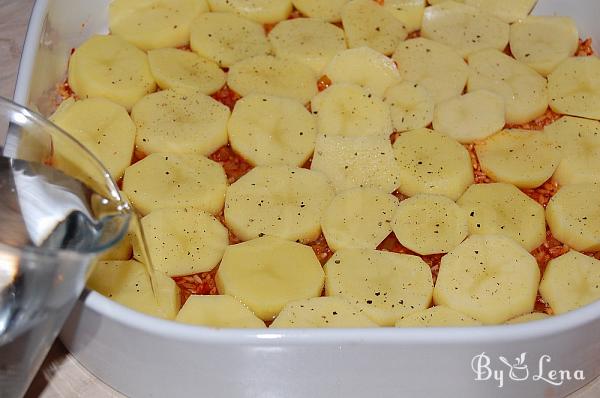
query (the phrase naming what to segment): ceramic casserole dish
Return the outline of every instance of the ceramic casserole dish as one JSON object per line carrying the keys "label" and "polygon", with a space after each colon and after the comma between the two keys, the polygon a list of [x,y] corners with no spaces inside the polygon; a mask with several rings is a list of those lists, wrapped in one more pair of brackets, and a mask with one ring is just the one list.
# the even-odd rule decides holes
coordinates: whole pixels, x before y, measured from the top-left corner
{"label": "ceramic casserole dish", "polygon": [[[363,397],[564,397],[595,379],[600,373],[600,302],[546,320],[516,325],[458,328],[422,328],[251,330],[221,330],[184,325],[143,315],[118,304],[93,291],[87,291],[80,299],[61,335],[62,340],[78,361],[95,375],[120,392],[133,397],[203,396],[212,397]],[[14,99],[48,116],[51,112],[57,84],[64,81],[70,51],[95,33],[107,33],[109,0],[37,0],[29,26]],[[533,13],[541,15],[567,15],[575,18],[582,37],[592,37],[595,43],[600,42],[600,28],[596,20],[600,13],[600,3],[596,0],[539,0]]]}

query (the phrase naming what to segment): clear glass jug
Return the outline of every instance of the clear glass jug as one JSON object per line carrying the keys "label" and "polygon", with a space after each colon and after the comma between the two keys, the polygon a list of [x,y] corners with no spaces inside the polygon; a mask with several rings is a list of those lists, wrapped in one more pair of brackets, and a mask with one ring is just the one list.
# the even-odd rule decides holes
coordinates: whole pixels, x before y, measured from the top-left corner
{"label": "clear glass jug", "polygon": [[[0,159],[0,398],[22,397],[84,287],[86,278],[97,254],[118,242],[126,233],[130,215],[130,207],[120,194],[117,186],[106,170],[95,157],[73,138],[40,116],[0,96],[0,143],[4,142]],[[51,166],[58,147],[62,157],[74,160],[61,172]]]}

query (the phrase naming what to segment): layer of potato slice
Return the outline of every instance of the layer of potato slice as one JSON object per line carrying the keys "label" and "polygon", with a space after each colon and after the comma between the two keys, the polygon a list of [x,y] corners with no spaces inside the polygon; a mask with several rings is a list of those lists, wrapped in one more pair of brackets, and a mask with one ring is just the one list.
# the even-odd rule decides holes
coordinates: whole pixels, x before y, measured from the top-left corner
{"label": "layer of potato slice", "polygon": [[404,81],[387,89],[384,95],[384,100],[389,106],[394,129],[399,132],[427,127],[433,120],[434,104],[433,96],[420,84],[407,81]]}
{"label": "layer of potato slice", "polygon": [[121,304],[149,315],[167,319],[174,319],[180,307],[180,292],[175,282],[170,278],[159,272],[154,273],[153,278],[157,288],[156,299],[152,290],[152,286],[144,265],[134,260],[127,261],[101,261],[96,264],[93,271],[89,277],[87,283],[88,288],[92,289],[109,298]]}
{"label": "layer of potato slice", "polygon": [[433,295],[435,304],[447,306],[479,320],[485,324],[499,324],[520,315],[531,312],[534,308],[540,276],[540,270],[534,257],[512,239],[499,235],[472,235],[459,246],[442,258],[438,276]]}
{"label": "layer of potato slice", "polygon": [[226,224],[235,235],[243,240],[248,240],[265,235],[271,235],[295,241],[309,242],[315,240],[321,232],[320,222],[322,214],[333,198],[334,194],[333,188],[325,175],[319,172],[300,168],[284,166],[261,166],[253,169],[230,186],[226,195],[224,215]]}
{"label": "layer of potato slice", "polygon": [[431,302],[433,286],[432,275],[428,265],[420,258],[416,256],[373,250],[343,249],[336,252],[328,261],[324,267],[326,277],[325,290],[327,296],[341,296],[357,307],[374,322],[382,326],[391,326],[402,316],[410,313],[428,308]]}
{"label": "layer of potato slice", "polygon": [[154,153],[137,162],[126,169],[123,181],[123,189],[138,211],[144,215],[161,208],[194,208],[205,211],[211,214],[218,214],[223,208],[227,186],[227,177],[221,165],[203,156],[194,154],[176,154]]}
{"label": "layer of potato slice", "polygon": [[547,266],[539,288],[542,297],[550,306],[555,314],[561,314],[581,307],[600,299],[600,261],[592,257],[573,251],[567,253],[550,261]]}
{"label": "layer of potato slice", "polygon": [[420,30],[426,1],[424,0],[386,0],[383,5],[390,13],[402,22],[407,32],[412,32]]}
{"label": "layer of potato slice", "polygon": [[546,238],[546,228],[544,208],[513,185],[504,183],[491,183],[489,184],[475,184],[470,186],[457,202],[463,209],[468,216],[469,230],[471,234],[498,234],[511,238],[519,243],[528,251],[532,251],[543,243]]}
{"label": "layer of potato slice", "polygon": [[341,21],[341,12],[344,5],[351,0],[329,0],[325,1],[321,0],[291,0],[295,8],[308,17],[321,19],[330,22],[337,22]]}
{"label": "layer of potato slice", "polygon": [[409,197],[419,193],[427,193],[443,195],[455,201],[465,191],[468,186],[474,182],[473,171],[469,154],[466,148],[453,139],[443,134],[427,129],[418,129],[402,133],[396,140],[393,146],[397,162],[400,167],[400,176],[399,191]]}
{"label": "layer of potato slice", "polygon": [[495,181],[510,183],[520,188],[535,188],[541,185],[551,177],[559,164],[559,153],[554,148],[551,142],[545,134],[528,130],[508,129],[495,134],[484,141],[476,144],[475,149],[483,171]]}
{"label": "layer of potato slice", "polygon": [[341,192],[333,199],[323,214],[321,226],[329,247],[334,251],[344,248],[374,249],[392,232],[392,221],[398,205],[398,200],[392,195],[375,189],[357,188]]}
{"label": "layer of potato slice", "polygon": [[600,185],[595,183],[564,185],[550,200],[546,208],[546,219],[553,236],[560,241],[579,251],[595,251],[600,250]]}
{"label": "layer of potato slice", "polygon": [[568,58],[559,64],[548,76],[548,89],[550,101],[550,106],[555,112],[568,115],[577,116],[593,119],[600,119],[600,59],[594,56],[587,57],[572,57]]}
{"label": "layer of potato slice", "polygon": [[316,256],[310,247],[280,238],[267,236],[230,246],[226,250],[216,276],[216,283],[220,293],[234,296],[240,300],[262,320],[273,320],[286,304],[292,301],[320,296],[324,282],[324,275],[323,270]]}
{"label": "layer of potato slice", "polygon": [[530,12],[536,4],[537,0],[500,0],[502,1],[494,0],[464,0],[465,4],[478,8],[482,12],[494,15],[503,21],[508,23],[512,23],[525,18]]}
{"label": "layer of potato slice", "polygon": [[176,315],[175,321],[188,324],[212,327],[217,328],[266,328],[264,322],[255,316],[247,307],[234,297],[226,295],[191,295]]}
{"label": "layer of potato slice", "polygon": [[389,194],[398,188],[400,181],[400,169],[394,157],[393,150],[388,137],[383,135],[357,136],[338,136],[321,134],[317,138],[311,169],[324,173],[329,179],[338,192],[353,188],[377,188]]}
{"label": "layer of potato slice", "polygon": [[357,308],[353,306],[347,301],[338,297],[317,297],[307,299],[294,301],[287,304],[278,315],[270,326],[270,328],[322,328],[377,327],[377,324],[372,321]]}
{"label": "layer of potato slice", "polygon": [[393,55],[393,59],[398,66],[398,70],[402,79],[420,84],[432,95],[436,103],[461,94],[466,84],[469,73],[468,67],[464,60],[451,48],[443,44],[424,38],[418,38],[404,41],[396,50]]}
{"label": "layer of potato slice", "polygon": [[406,315],[397,320],[395,326],[398,327],[455,327],[478,326],[482,323],[471,317],[460,312],[445,306],[435,306],[424,310]]}
{"label": "layer of potato slice", "polygon": [[207,0],[212,11],[226,12],[235,13],[260,23],[265,24],[277,23],[288,18],[293,9],[291,0]]}

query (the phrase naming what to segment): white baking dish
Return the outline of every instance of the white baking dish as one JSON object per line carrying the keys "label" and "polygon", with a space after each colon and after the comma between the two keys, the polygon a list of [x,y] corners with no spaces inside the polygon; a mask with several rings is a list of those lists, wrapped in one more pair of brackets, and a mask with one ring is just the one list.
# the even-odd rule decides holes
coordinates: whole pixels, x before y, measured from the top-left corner
{"label": "white baking dish", "polygon": [[[182,325],[145,316],[113,302],[94,292],[83,295],[62,333],[62,340],[77,359],[94,374],[119,391],[134,397],[203,396],[212,397],[366,397],[563,397],[600,375],[600,301],[562,316],[522,325],[468,328],[313,330],[218,330]],[[30,24],[18,78],[15,99],[46,114],[50,113],[56,85],[64,80],[69,51],[92,34],[106,32],[108,0],[37,0]],[[600,26],[595,21],[600,15],[600,0],[540,0],[535,13],[569,15],[576,19],[582,35],[600,39]],[[513,363],[524,352],[528,375],[523,367],[514,369],[512,375],[499,356]],[[496,370],[495,377],[480,381],[471,367],[481,365],[480,379],[487,379],[487,369]],[[556,375],[570,376],[570,380],[551,380],[550,370],[563,370]]]}

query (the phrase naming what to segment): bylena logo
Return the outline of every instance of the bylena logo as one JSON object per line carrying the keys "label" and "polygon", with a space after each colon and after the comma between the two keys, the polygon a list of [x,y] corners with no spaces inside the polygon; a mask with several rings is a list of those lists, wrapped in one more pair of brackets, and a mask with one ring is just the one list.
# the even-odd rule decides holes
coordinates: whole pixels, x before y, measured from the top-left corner
{"label": "bylena logo", "polygon": [[527,363],[527,353],[523,352],[511,362],[505,356],[498,356],[497,363],[492,363],[492,359],[484,351],[483,353],[474,356],[471,362],[471,367],[475,375],[475,381],[486,381],[493,380],[497,382],[499,388],[502,388],[507,380],[518,382],[529,380],[544,382],[556,386],[562,385],[565,381],[572,380],[585,380],[583,370],[563,370],[553,369],[551,365],[551,356],[547,354],[540,356],[538,360],[534,363],[538,368],[530,367]]}

